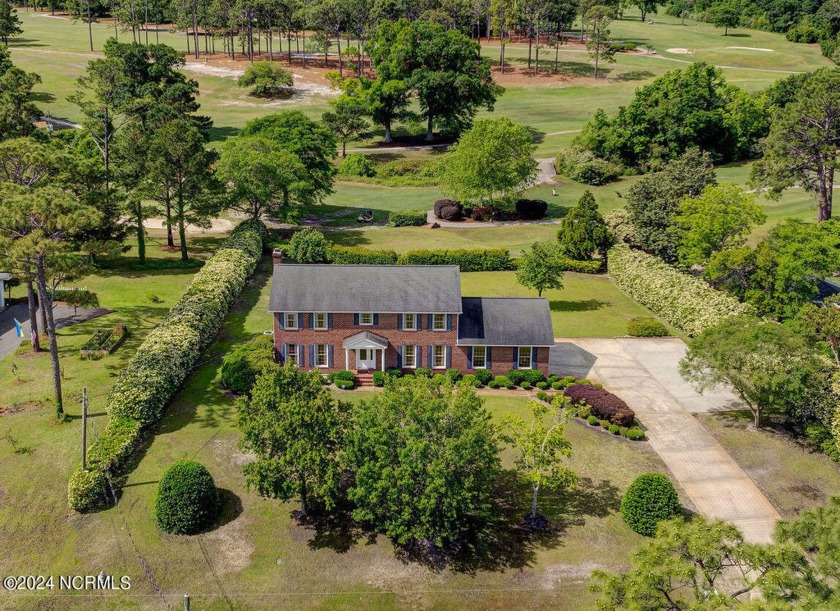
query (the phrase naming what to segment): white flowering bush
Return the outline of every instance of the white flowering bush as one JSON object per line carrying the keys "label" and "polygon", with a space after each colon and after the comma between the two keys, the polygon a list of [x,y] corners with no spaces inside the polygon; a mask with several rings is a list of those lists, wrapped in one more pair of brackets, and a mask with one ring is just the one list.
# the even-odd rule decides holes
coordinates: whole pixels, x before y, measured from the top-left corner
{"label": "white flowering bush", "polygon": [[89,511],[107,504],[106,474],[116,474],[135,450],[145,428],[159,421],[167,404],[197,363],[203,349],[209,345],[220,329],[230,307],[240,294],[261,256],[265,229],[263,223],[248,221],[236,227],[221,249],[212,256],[195,276],[190,286],[157,328],[150,332],[121,374],[108,398],[109,423],[104,432],[88,450],[87,471],[76,470],[67,488],[70,507],[78,511]]}
{"label": "white flowering bush", "polygon": [[754,313],[751,306],[741,303],[735,298],[713,288],[701,279],[683,273],[656,257],[620,244],[609,250],[608,257],[608,272],[617,285],[634,299],[692,337],[731,316]]}

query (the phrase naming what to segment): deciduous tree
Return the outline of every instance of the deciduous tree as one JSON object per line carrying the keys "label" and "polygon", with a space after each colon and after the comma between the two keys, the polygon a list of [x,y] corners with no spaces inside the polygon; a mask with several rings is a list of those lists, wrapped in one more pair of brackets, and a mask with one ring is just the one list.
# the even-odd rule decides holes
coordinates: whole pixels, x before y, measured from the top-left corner
{"label": "deciduous tree", "polygon": [[609,26],[616,16],[615,10],[611,7],[598,4],[589,8],[583,17],[583,22],[589,29],[589,35],[586,40],[586,46],[589,53],[594,62],[594,70],[593,77],[598,78],[599,65],[601,61],[614,62],[615,51],[609,40],[611,34]]}
{"label": "deciduous tree", "polygon": [[535,242],[529,250],[525,251],[520,259],[516,275],[517,282],[523,286],[537,290],[540,297],[545,289],[563,289],[563,276],[565,269],[565,263],[558,243],[553,241],[545,242]]}
{"label": "deciduous tree", "polygon": [[359,135],[370,126],[364,116],[368,113],[362,97],[348,93],[343,93],[338,99],[329,101],[332,110],[325,112],[322,116],[322,121],[342,143],[342,157],[346,157],[346,144],[349,139]]}

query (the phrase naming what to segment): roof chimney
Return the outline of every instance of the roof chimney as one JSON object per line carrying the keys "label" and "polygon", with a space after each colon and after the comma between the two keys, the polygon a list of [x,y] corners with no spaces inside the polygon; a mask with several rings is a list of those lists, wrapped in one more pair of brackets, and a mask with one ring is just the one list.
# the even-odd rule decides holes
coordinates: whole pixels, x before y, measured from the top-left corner
{"label": "roof chimney", "polygon": [[281,249],[275,248],[272,253],[273,264],[276,265],[282,264],[283,260],[283,254]]}

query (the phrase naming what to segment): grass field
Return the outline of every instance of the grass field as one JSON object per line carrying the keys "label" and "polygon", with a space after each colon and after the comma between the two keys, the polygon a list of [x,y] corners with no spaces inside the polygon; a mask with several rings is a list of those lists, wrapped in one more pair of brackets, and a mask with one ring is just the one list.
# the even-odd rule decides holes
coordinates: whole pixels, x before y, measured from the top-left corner
{"label": "grass field", "polygon": [[[2,423],[32,454],[14,455],[8,445],[0,441],[0,468],[6,475],[0,482],[0,570],[5,574],[98,574],[131,575],[132,591],[93,598],[77,595],[60,599],[61,608],[160,608],[161,601],[141,565],[141,556],[169,604],[177,605],[184,592],[190,592],[195,609],[359,608],[496,609],[527,604],[533,608],[591,609],[593,599],[585,584],[593,567],[622,568],[641,538],[624,525],[617,512],[621,494],[637,474],[665,469],[645,443],[631,444],[572,422],[567,433],[575,450],[569,464],[582,478],[576,491],[561,495],[542,494],[541,509],[553,522],[552,533],[530,538],[513,528],[528,508],[528,490],[510,470],[512,454],[504,453],[505,474],[497,491],[504,519],[485,550],[478,550],[440,573],[399,559],[388,540],[334,524],[310,528],[297,525],[289,515],[296,505],[263,499],[245,488],[241,468],[248,458],[238,451],[234,401],[218,388],[219,359],[232,345],[262,332],[267,326],[268,273],[264,265],[231,313],[220,336],[174,402],[152,441],[142,450],[123,490],[118,508],[82,517],[66,509],[65,482],[78,461],[79,421],[55,426],[48,409],[34,409],[3,418]],[[156,486],[164,467],[179,458],[193,458],[207,465],[224,495],[227,510],[221,527],[197,537],[172,537],[157,530],[150,515]],[[526,414],[526,400],[519,395],[487,398],[487,407],[496,418],[507,412]],[[59,603],[36,597],[12,599],[14,608],[33,609]],[[97,397],[92,405],[96,430],[104,426],[103,400]],[[342,399],[359,400],[363,392],[341,393]],[[70,414],[78,416],[78,407],[70,406]]]}

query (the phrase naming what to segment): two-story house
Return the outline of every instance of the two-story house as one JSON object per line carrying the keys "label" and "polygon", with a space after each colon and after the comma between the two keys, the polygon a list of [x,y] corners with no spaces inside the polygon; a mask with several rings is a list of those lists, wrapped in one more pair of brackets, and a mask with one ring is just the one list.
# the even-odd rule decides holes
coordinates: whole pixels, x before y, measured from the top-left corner
{"label": "two-story house", "polygon": [[512,369],[538,369],[547,374],[550,348],[555,344],[548,301],[543,298],[489,298],[461,296],[460,269],[456,266],[349,265],[284,264],[275,259],[269,308],[274,317],[274,341],[276,357],[281,362],[291,361],[306,369],[319,369],[325,372],[347,369],[363,376],[377,370],[399,368],[407,373],[421,367],[442,371],[454,367],[468,374],[482,368],[501,376]]}

